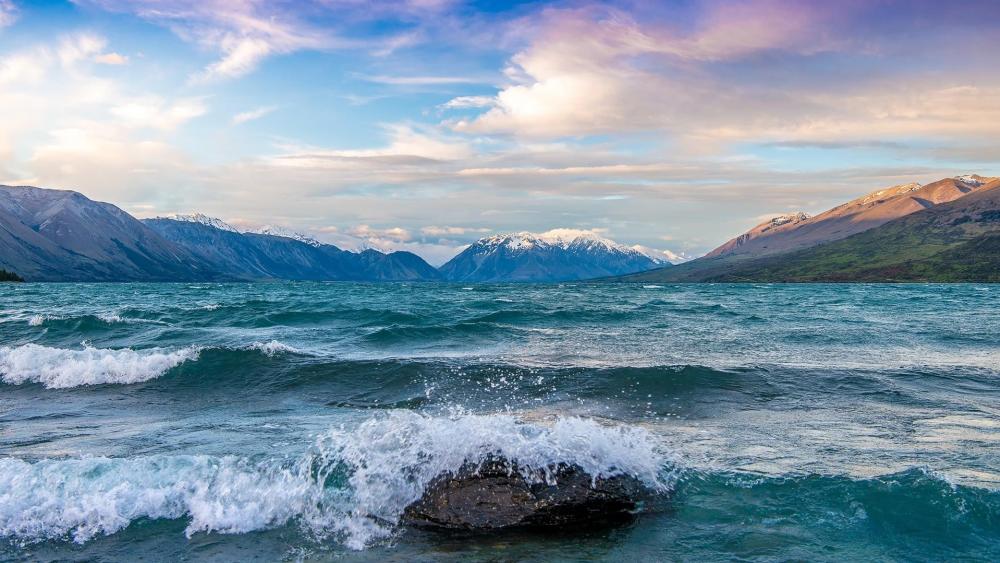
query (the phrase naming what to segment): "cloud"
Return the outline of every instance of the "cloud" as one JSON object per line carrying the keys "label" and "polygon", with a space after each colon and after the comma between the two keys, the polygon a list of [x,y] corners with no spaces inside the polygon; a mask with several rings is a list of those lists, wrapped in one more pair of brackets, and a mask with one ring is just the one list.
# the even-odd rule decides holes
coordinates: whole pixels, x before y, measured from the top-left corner
{"label": "cloud", "polygon": [[8,27],[16,21],[18,16],[18,10],[12,0],[0,0],[0,28]]}
{"label": "cloud", "polygon": [[245,75],[256,68],[260,61],[274,52],[275,47],[265,39],[253,38],[235,38],[226,36],[219,44],[225,56],[220,60],[206,67],[205,71],[195,78],[209,80],[216,78],[233,78]]}
{"label": "cloud", "polygon": [[[475,97],[475,104],[486,109],[475,116],[445,121],[457,132],[480,135],[511,135],[524,140],[653,132],[671,137],[682,152],[720,153],[736,142],[899,143],[915,136],[928,137],[943,134],[957,140],[968,133],[983,139],[1000,131],[997,116],[1000,82],[993,74],[944,66],[931,75],[917,63],[932,66],[940,55],[923,47],[937,31],[913,35],[914,21],[902,20],[873,37],[865,26],[865,10],[876,10],[876,6],[850,2],[833,9],[822,4],[769,0],[749,0],[738,2],[695,2],[688,17],[694,22],[683,31],[668,22],[673,13],[657,19],[655,9],[638,7],[629,13],[610,8],[552,9],[545,12],[524,47],[511,57],[505,70],[506,82],[488,102]],[[950,56],[976,61],[983,47],[954,44]],[[825,68],[836,68],[844,75],[832,83]],[[887,59],[889,49],[902,52],[898,65]],[[888,16],[917,18],[914,13],[897,9]],[[468,109],[467,97],[457,97],[453,106]],[[948,21],[943,7],[941,15],[921,14]]]}
{"label": "cloud", "polygon": [[231,120],[233,125],[238,125],[261,118],[275,111],[278,108],[275,106],[262,106],[251,110],[238,113],[233,116]]}
{"label": "cloud", "polygon": [[420,232],[425,235],[432,236],[447,236],[464,235],[470,233],[488,233],[492,229],[482,228],[456,227],[450,226],[445,226],[441,227],[437,226],[425,226],[420,229]]}
{"label": "cloud", "polygon": [[385,239],[394,242],[405,242],[412,239],[411,233],[406,229],[399,227],[394,227],[382,229],[373,228],[365,224],[360,224],[348,230],[347,234],[360,238],[368,240],[380,240]]}
{"label": "cloud", "polygon": [[[364,50],[377,58],[385,58],[398,51],[430,40],[427,30],[450,20],[447,15],[456,2],[431,0],[382,3],[330,0],[304,0],[300,2],[270,2],[259,0],[111,0],[73,0],[78,3],[90,5],[114,12],[129,13],[172,30],[178,37],[218,54],[219,58],[191,76],[192,83],[201,84],[242,77],[254,71],[268,58],[303,51]],[[413,85],[470,83],[474,80],[455,77],[382,77],[384,83]],[[368,24],[389,22],[382,31]],[[404,24],[404,31],[399,31],[400,24]]]}
{"label": "cloud", "polygon": [[205,114],[207,110],[201,98],[185,98],[169,103],[157,96],[152,95],[128,100],[111,108],[110,113],[121,121],[125,126],[140,128],[151,128],[163,130],[172,130],[192,119]]}
{"label": "cloud", "polygon": [[494,103],[494,98],[490,96],[461,96],[452,99],[438,107],[445,109],[459,109],[478,108],[491,107]]}
{"label": "cloud", "polygon": [[471,77],[459,76],[401,76],[375,75],[362,77],[369,82],[391,85],[414,85],[418,86],[431,85],[475,84],[485,82],[483,79]]}
{"label": "cloud", "polygon": [[407,124],[387,124],[382,127],[389,139],[389,143],[385,147],[368,149],[345,149],[339,150],[310,147],[288,146],[289,152],[271,158],[271,163],[284,167],[313,168],[355,168],[363,161],[398,167],[413,167],[430,165],[437,161],[459,160],[470,157],[473,153],[466,141],[443,135],[431,129],[418,127]]}
{"label": "cloud", "polygon": [[[607,229],[625,242],[683,257],[697,254],[746,229],[755,216],[777,209],[821,210],[881,186],[946,177],[956,165],[989,171],[1000,126],[1000,79],[992,72],[996,38],[982,7],[963,6],[961,18],[942,17],[937,3],[851,2],[781,2],[765,0],[605,3],[527,3],[498,15],[469,3],[219,0],[77,0],[129,13],[166,28],[202,52],[139,45],[129,61],[106,38],[94,33],[46,34],[37,44],[0,53],[0,175],[84,190],[89,195],[144,210],[194,209],[263,225],[277,220],[348,248],[368,246],[412,250],[441,261],[490,229],[540,231],[556,224]],[[238,125],[269,113],[269,103],[302,104],[301,114],[325,116],[307,131],[297,119],[258,122],[281,136],[270,145],[241,141]],[[217,82],[245,75],[269,63],[298,85],[291,99],[256,80],[235,89]],[[320,59],[341,71],[347,80],[311,82],[299,72],[314,72]],[[350,49],[350,56],[308,57],[309,65],[279,58],[286,53]],[[390,96],[394,103],[359,109],[347,105]],[[220,120],[200,119],[210,106],[231,108]],[[98,65],[128,61],[128,73]]]}
{"label": "cloud", "polygon": [[28,165],[41,186],[62,187],[93,190],[90,195],[127,207],[134,203],[148,203],[155,200],[161,205],[175,198],[185,199],[184,187],[168,192],[162,190],[162,185],[186,186],[185,178],[195,173],[193,165],[178,151],[164,142],[139,140],[130,137],[127,132],[110,125],[93,123],[50,131],[45,140],[33,149]]}
{"label": "cloud", "polygon": [[0,58],[0,84],[25,83],[35,83],[43,77],[50,60],[49,54],[45,51],[14,53]]}
{"label": "cloud", "polygon": [[114,52],[100,54],[94,57],[94,61],[103,64],[117,66],[128,64],[128,57]]}
{"label": "cloud", "polygon": [[103,37],[87,33],[81,33],[62,37],[60,41],[56,54],[59,60],[64,67],[72,66],[78,62],[96,57],[101,54],[108,41]]}
{"label": "cloud", "polygon": [[183,39],[196,43],[222,54],[220,58],[191,77],[196,82],[206,82],[243,76],[256,69],[265,58],[277,54],[285,54],[308,49],[331,49],[350,45],[331,30],[317,28],[299,19],[294,11],[279,3],[262,2],[254,0],[233,1],[225,0],[178,0],[168,3],[152,0],[78,0],[111,11],[131,13],[149,21],[166,26]]}

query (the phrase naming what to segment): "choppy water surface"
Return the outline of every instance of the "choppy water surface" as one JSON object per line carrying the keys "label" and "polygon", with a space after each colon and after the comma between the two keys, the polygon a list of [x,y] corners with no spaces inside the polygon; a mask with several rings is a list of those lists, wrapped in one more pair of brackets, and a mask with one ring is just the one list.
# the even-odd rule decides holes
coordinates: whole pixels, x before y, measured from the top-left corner
{"label": "choppy water surface", "polygon": [[[0,560],[343,560],[873,560],[1000,560],[1000,287],[971,285],[661,285],[484,285],[293,283],[285,284],[0,285]],[[400,528],[398,516],[436,474],[497,451],[531,468],[569,461],[595,474],[629,473],[644,481],[657,497],[631,526],[606,531],[456,536]]]}

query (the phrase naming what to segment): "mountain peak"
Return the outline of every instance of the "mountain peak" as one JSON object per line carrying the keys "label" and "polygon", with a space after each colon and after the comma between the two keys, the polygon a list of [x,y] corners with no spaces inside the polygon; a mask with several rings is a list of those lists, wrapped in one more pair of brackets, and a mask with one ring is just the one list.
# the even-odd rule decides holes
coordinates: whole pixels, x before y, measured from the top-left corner
{"label": "mountain peak", "polygon": [[849,203],[856,203],[865,204],[874,201],[883,200],[919,190],[923,185],[915,181],[874,191]]}
{"label": "mountain peak", "polygon": [[639,249],[619,244],[591,230],[560,228],[538,233],[524,231],[498,234],[481,238],[440,268],[447,278],[454,281],[562,281],[586,279],[644,270],[664,265],[664,261],[658,257],[653,257]]}
{"label": "mountain peak", "polygon": [[799,211],[800,212],[796,212],[778,215],[766,221],[758,226],[765,226],[776,227],[792,223],[797,223],[809,219],[811,216],[807,213]]}
{"label": "mountain peak", "polygon": [[156,217],[159,219],[168,219],[177,221],[195,223],[204,225],[218,229],[231,232],[238,233],[238,230],[220,219],[208,216],[201,213],[195,213],[191,214],[176,214],[164,217]]}
{"label": "mountain peak", "polygon": [[954,180],[976,187],[978,187],[997,179],[992,177],[985,177],[978,174],[967,174],[953,177]]}
{"label": "mountain peak", "polygon": [[272,225],[266,225],[255,229],[245,231],[243,232],[288,238],[302,242],[311,246],[318,247],[323,245],[323,243],[310,236],[301,233],[284,227]]}
{"label": "mountain peak", "polygon": [[616,251],[628,253],[639,253],[635,249],[606,238],[591,230],[563,228],[558,228],[539,233],[523,231],[497,234],[478,240],[473,246],[497,247],[502,245],[511,250],[526,250],[538,247],[557,247],[565,250],[571,247],[595,248],[599,247],[611,251]]}

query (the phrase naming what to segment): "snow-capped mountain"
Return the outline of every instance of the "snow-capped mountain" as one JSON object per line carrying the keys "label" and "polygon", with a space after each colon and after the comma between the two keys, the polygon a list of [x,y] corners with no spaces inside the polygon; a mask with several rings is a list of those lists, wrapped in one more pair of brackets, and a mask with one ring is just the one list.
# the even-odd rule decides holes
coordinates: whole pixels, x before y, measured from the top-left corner
{"label": "snow-capped mountain", "polygon": [[156,217],[156,219],[167,219],[184,222],[195,223],[234,233],[245,233],[267,235],[287,238],[299,241],[317,247],[324,244],[312,237],[284,227],[275,225],[266,225],[258,228],[248,229],[239,229],[218,218],[212,217],[199,212],[190,214],[176,214],[163,217]]}
{"label": "snow-capped mountain", "polygon": [[240,231],[220,219],[208,216],[201,213],[195,213],[191,214],[178,214],[162,217],[156,217],[156,219],[167,219],[177,221],[201,224],[222,230],[236,233]]}
{"label": "snow-capped mountain", "polygon": [[284,227],[272,225],[268,225],[258,228],[244,231],[242,232],[249,233],[276,236],[293,239],[310,245],[316,247],[321,246],[325,244],[312,237],[292,230]]}
{"label": "snow-capped mountain", "polygon": [[986,177],[976,174],[966,174],[964,175],[956,176],[954,179],[974,187],[978,187],[998,179],[993,177]]}
{"label": "snow-capped mountain", "polygon": [[146,219],[142,223],[167,241],[179,246],[211,266],[221,275],[230,279],[352,280],[361,281],[416,281],[441,279],[438,271],[414,254],[406,252],[383,253],[374,251],[348,252],[330,244],[323,244],[310,237],[279,227],[266,227],[249,231],[239,230],[219,220],[199,214],[164,218]]}
{"label": "snow-capped mountain", "polygon": [[661,250],[638,244],[631,246],[632,249],[642,253],[649,257],[660,265],[675,264],[681,263],[692,259],[683,253],[678,254],[669,250]]}
{"label": "snow-capped mountain", "polygon": [[446,279],[454,281],[561,281],[578,280],[631,273],[659,267],[666,264],[634,248],[617,243],[590,231],[567,229],[556,229],[541,233],[519,232],[494,235],[480,239],[440,268]]}

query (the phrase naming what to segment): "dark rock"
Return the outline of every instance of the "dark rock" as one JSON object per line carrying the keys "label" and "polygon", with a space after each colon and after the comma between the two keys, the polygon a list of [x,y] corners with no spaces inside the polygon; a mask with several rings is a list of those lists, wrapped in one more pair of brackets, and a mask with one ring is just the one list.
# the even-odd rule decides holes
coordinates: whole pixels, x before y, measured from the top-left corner
{"label": "dark rock", "polygon": [[644,488],[638,480],[625,476],[595,479],[577,466],[563,465],[550,467],[553,478],[546,482],[542,471],[530,472],[528,480],[517,465],[504,459],[492,459],[480,464],[468,464],[457,472],[440,476],[433,481],[420,499],[405,510],[404,522],[413,525],[456,530],[495,530],[509,528],[538,528],[611,525],[629,521],[635,517]]}

